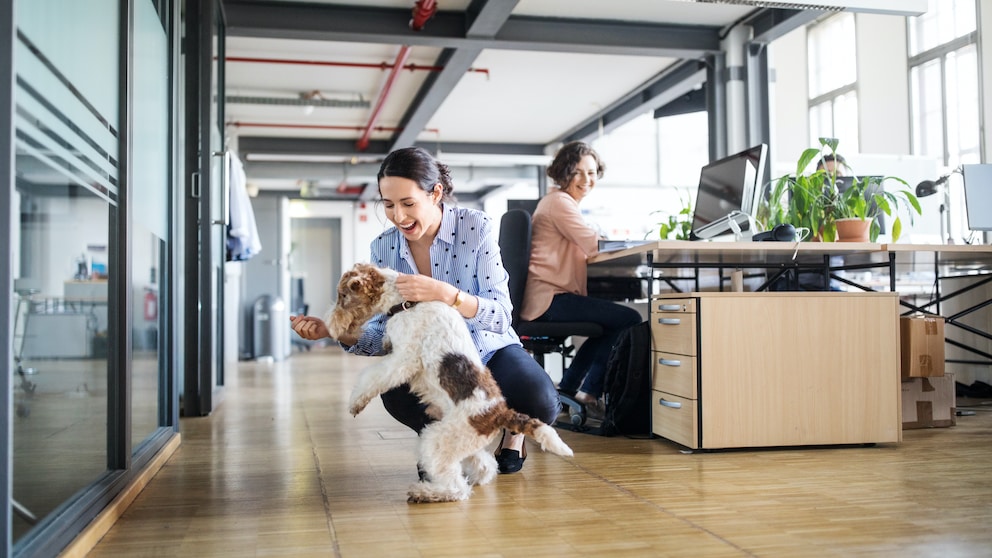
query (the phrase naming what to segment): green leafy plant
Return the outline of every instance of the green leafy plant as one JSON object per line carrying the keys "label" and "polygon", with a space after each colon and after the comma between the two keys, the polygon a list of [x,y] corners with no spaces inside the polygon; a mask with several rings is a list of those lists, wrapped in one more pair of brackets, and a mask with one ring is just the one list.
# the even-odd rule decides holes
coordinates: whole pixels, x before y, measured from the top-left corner
{"label": "green leafy plant", "polygon": [[888,216],[896,215],[891,227],[891,236],[894,243],[902,234],[902,223],[898,210],[903,202],[912,210],[907,212],[913,223],[913,210],[918,215],[922,213],[918,198],[907,188],[893,193],[885,190],[884,185],[885,181],[896,181],[909,188],[908,184],[902,179],[895,177],[866,176],[854,180],[848,189],[840,193],[834,205],[834,219],[854,218],[871,222],[869,236],[870,241],[876,242],[880,229],[877,217],[881,212]]}
{"label": "green leafy plant", "polygon": [[679,193],[679,199],[682,205],[681,209],[675,213],[660,211],[652,212],[652,214],[661,213],[665,215],[665,219],[658,223],[659,228],[658,230],[660,239],[675,240],[689,240],[690,236],[693,213],[692,201],[691,196],[687,195],[684,198],[681,191]]}
{"label": "green leafy plant", "polygon": [[[840,141],[834,138],[819,138],[820,147],[804,149],[798,160],[795,173],[779,177],[773,181],[767,198],[758,210],[756,219],[768,229],[783,223],[791,224],[798,229],[804,228],[809,231],[807,238],[817,238],[824,241],[836,241],[836,219],[857,218],[871,221],[869,241],[876,242],[880,229],[877,218],[880,212],[890,216],[896,213],[891,229],[892,240],[897,242],[902,230],[902,222],[897,212],[903,202],[917,214],[921,214],[921,207],[915,195],[907,189],[891,192],[885,191],[884,184],[890,180],[909,186],[904,180],[896,177],[880,176],[853,177],[849,188],[842,193],[838,186],[838,168],[831,171],[821,168],[811,172],[806,171],[815,161],[819,161],[828,153],[838,159],[837,147]],[[912,222],[913,215],[912,210],[909,214]]]}

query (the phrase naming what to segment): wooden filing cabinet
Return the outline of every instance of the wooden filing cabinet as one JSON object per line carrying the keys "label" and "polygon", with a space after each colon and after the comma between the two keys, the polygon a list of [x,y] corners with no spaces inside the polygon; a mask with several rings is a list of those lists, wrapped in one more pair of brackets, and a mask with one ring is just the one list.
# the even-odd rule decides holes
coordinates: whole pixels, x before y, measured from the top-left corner
{"label": "wooden filing cabinet", "polygon": [[741,293],[715,292],[661,295],[653,298],[650,311],[652,330],[652,432],[692,449],[703,449],[896,442],[901,440],[898,309],[897,293]]}

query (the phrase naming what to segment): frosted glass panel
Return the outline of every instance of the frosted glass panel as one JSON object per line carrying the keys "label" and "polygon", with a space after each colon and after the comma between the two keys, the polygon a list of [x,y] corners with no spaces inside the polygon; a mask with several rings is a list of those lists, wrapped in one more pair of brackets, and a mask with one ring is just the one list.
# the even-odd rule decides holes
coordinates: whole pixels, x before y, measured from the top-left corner
{"label": "frosted glass panel", "polygon": [[30,0],[17,3],[16,17],[19,39],[29,41],[53,66],[55,71],[71,83],[113,129],[119,129],[118,86],[119,4],[119,0]]}
{"label": "frosted glass panel", "polygon": [[115,252],[119,179],[119,32],[120,13],[117,0],[34,0],[17,2],[14,65],[16,72],[14,104],[16,200],[11,217],[16,293],[14,346],[16,374],[11,377],[15,410],[11,430],[13,498],[40,522],[35,526],[26,515],[16,514],[11,523],[14,542],[42,526],[81,491],[106,473],[108,461],[108,385],[112,382],[109,356],[119,348],[109,322],[120,298],[115,290],[117,270],[110,255]]}
{"label": "frosted glass panel", "polygon": [[169,72],[168,39],[151,1],[143,0],[135,4],[134,79],[133,178],[133,206],[135,221],[140,221],[153,233],[164,240],[167,234],[169,161]]}

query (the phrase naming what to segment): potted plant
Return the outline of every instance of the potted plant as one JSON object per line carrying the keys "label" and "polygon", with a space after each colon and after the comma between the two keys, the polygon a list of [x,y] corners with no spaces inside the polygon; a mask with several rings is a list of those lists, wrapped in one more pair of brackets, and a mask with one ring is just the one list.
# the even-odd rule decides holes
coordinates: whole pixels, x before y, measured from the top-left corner
{"label": "potted plant", "polygon": [[[775,180],[765,202],[759,210],[757,219],[768,228],[784,223],[809,231],[808,238],[826,241],[877,241],[880,229],[878,218],[881,212],[888,216],[896,215],[891,227],[891,236],[894,243],[902,233],[902,223],[898,211],[903,202],[908,206],[911,221],[914,212],[921,215],[921,207],[916,196],[907,189],[890,192],[884,188],[885,182],[894,181],[908,187],[904,180],[890,176],[882,177],[876,176],[852,177],[849,187],[841,191],[838,169],[829,170],[820,167],[811,173],[805,171],[813,162],[822,160],[827,151],[838,161],[837,146],[839,142],[836,138],[819,138],[820,148],[805,149],[798,160],[795,174],[783,176]],[[841,221],[841,233],[850,224],[865,231],[868,235],[855,238],[838,237],[838,221]]]}
{"label": "potted plant", "polygon": [[898,213],[901,203],[905,203],[912,223],[914,210],[917,215],[921,214],[921,207],[917,197],[907,189],[902,189],[895,192],[889,192],[884,187],[885,182],[892,181],[900,183],[908,188],[908,184],[902,179],[895,177],[866,176],[861,178],[855,177],[849,189],[839,193],[834,206],[834,219],[835,227],[838,231],[838,240],[847,240],[840,231],[852,226],[856,229],[867,229],[867,238],[859,237],[854,240],[867,240],[876,242],[880,230],[878,219],[880,212],[888,216],[896,215],[891,227],[891,235],[893,242],[898,241],[902,231],[902,222]]}
{"label": "potted plant", "polygon": [[659,212],[657,211],[652,213],[661,213],[665,215],[665,220],[658,223],[659,229],[659,237],[664,240],[690,240],[691,228],[693,215],[692,200],[690,196],[683,197],[681,190],[678,196],[682,206],[678,213],[672,213],[663,211]]}

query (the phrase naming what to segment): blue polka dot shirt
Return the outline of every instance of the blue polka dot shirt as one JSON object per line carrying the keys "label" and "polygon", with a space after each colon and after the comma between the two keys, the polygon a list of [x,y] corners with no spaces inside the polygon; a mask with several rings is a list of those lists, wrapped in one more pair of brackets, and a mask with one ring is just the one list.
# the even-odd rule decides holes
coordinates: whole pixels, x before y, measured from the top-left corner
{"label": "blue polka dot shirt", "polygon": [[[492,219],[482,211],[445,204],[443,208],[441,225],[430,249],[431,268],[429,275],[435,279],[446,282],[478,298],[480,306],[475,317],[466,320],[474,342],[484,363],[498,350],[512,344],[521,344],[511,325],[511,305],[508,288],[508,274],[504,268]],[[380,234],[370,245],[371,258],[369,263],[408,274],[418,274],[416,266],[407,241],[395,226]],[[386,317],[380,314],[368,322],[356,344],[348,349],[350,353],[368,355],[382,354],[382,341]]]}

